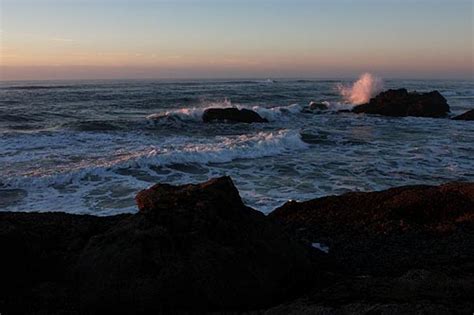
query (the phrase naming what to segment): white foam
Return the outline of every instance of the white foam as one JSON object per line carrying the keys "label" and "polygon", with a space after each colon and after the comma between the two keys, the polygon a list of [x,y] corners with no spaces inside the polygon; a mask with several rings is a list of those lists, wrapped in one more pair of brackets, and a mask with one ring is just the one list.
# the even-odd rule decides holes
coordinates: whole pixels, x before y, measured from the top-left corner
{"label": "white foam", "polygon": [[215,108],[227,108],[232,107],[240,109],[250,109],[258,113],[262,117],[270,121],[278,121],[290,119],[290,115],[294,115],[301,112],[302,108],[299,104],[292,104],[288,106],[277,106],[273,107],[255,106],[244,106],[232,104],[229,100],[220,103],[216,103],[203,107],[195,107],[175,109],[167,111],[155,113],[146,117],[148,119],[156,121],[167,120],[173,120],[186,121],[201,122],[203,113],[208,109]]}
{"label": "white foam", "polygon": [[347,86],[340,84],[336,85],[339,92],[346,102],[354,105],[358,105],[366,103],[373,97],[383,90],[383,83],[382,79],[375,76],[369,73],[363,73],[359,78],[353,85]]}
{"label": "white foam", "polygon": [[325,245],[322,244],[322,243],[314,242],[316,243],[312,243],[312,247],[324,252],[327,253],[329,252],[329,247]]}
{"label": "white foam", "polygon": [[218,136],[212,139],[192,139],[188,137],[176,137],[168,138],[162,145],[152,146],[129,152],[119,150],[107,155],[107,159],[100,158],[89,160],[82,160],[76,163],[69,163],[62,168],[55,167],[56,174],[51,174],[48,170],[38,169],[33,173],[23,176],[10,179],[3,183],[10,187],[21,188],[39,185],[58,185],[75,183],[93,176],[103,177],[108,172],[123,168],[134,168],[147,169],[151,166],[164,166],[174,164],[196,163],[201,164],[229,162],[238,159],[251,159],[277,155],[289,151],[305,149],[309,146],[302,141],[299,132],[292,130],[280,130],[273,132],[261,132],[251,135],[229,136]]}
{"label": "white foam", "polygon": [[290,119],[290,116],[297,114],[301,112],[303,108],[298,104],[292,104],[288,106],[278,106],[269,108],[260,106],[253,106],[251,109],[267,120],[272,121],[286,120]]}
{"label": "white foam", "polygon": [[204,111],[211,108],[222,108],[235,107],[230,100],[226,99],[224,101],[220,102],[207,103],[202,106],[185,108],[172,109],[167,111],[155,113],[147,116],[147,119],[159,121],[164,119],[165,120],[167,119],[185,121],[190,121],[201,122]]}

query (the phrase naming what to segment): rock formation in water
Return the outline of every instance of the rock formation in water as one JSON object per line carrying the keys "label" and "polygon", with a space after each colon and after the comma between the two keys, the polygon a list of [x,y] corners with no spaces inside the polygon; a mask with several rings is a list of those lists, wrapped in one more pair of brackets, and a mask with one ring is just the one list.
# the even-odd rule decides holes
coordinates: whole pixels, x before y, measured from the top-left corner
{"label": "rock formation in water", "polygon": [[465,120],[470,121],[474,120],[474,109],[466,112],[453,118],[455,120]]}
{"label": "rock formation in water", "polygon": [[205,110],[202,117],[203,121],[207,123],[216,121],[221,122],[246,123],[259,123],[268,122],[268,120],[262,117],[257,113],[251,110],[247,109],[241,109],[230,107],[232,108],[211,108]]}
{"label": "rock formation in water", "polygon": [[355,113],[377,114],[379,115],[401,117],[407,116],[426,117],[431,117],[435,118],[444,117],[450,112],[450,108],[446,100],[438,91],[434,91],[426,93],[409,92],[405,89],[392,90],[392,89],[379,94],[368,103],[356,106],[351,110]]}

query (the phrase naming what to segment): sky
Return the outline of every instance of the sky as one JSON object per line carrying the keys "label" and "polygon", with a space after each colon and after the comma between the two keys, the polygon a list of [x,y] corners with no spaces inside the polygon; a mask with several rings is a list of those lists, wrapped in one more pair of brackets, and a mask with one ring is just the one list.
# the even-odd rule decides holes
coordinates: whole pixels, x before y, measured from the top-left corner
{"label": "sky", "polygon": [[473,79],[474,67],[473,56],[474,0],[233,0],[0,0],[0,80],[158,78],[168,79],[225,78],[353,78],[364,72],[372,72],[385,78],[454,79]]}

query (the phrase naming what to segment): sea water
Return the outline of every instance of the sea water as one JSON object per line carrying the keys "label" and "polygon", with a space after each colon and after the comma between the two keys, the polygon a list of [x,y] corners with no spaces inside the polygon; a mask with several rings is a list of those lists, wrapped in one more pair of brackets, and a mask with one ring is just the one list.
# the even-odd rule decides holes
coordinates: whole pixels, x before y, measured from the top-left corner
{"label": "sea water", "polygon": [[[439,184],[449,181],[474,181],[474,122],[412,117],[399,118],[351,114],[340,112],[366,100],[383,89],[402,87],[419,92],[437,90],[449,101],[452,116],[474,108],[474,85],[472,81],[442,81],[384,80],[363,76],[355,83],[348,80],[196,80],[66,81],[0,82],[0,211],[58,211],[104,215],[138,211],[133,200],[137,192],[156,183],[180,184],[201,182],[213,177],[225,175],[231,176],[246,204],[266,213],[290,199],[302,200],[354,191],[370,191],[411,184]],[[253,109],[270,123],[247,124],[203,123],[201,117],[206,108],[232,107]],[[310,101],[325,102],[330,110],[319,112],[306,110]]]}

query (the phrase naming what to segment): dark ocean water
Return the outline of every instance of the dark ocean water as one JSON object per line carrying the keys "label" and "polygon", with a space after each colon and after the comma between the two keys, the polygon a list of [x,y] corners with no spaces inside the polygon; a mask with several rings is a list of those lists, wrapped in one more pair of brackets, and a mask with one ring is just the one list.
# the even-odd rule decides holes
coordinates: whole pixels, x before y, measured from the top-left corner
{"label": "dark ocean water", "polygon": [[[474,124],[469,122],[424,118],[393,118],[337,113],[338,109],[351,108],[352,104],[346,104],[338,92],[336,80],[314,80],[166,81],[122,81],[0,82],[0,210],[27,211],[61,211],[102,215],[136,211],[133,198],[139,190],[158,182],[175,184],[203,181],[214,176],[231,175],[245,202],[252,207],[267,212],[289,199],[302,200],[350,191],[378,190],[405,184],[437,184],[451,180],[474,180]],[[415,81],[393,80],[384,82],[386,88],[404,88],[420,91],[438,90],[448,99],[453,115],[474,108],[474,84],[470,81]],[[200,118],[204,108],[227,106],[252,108],[269,120],[269,124],[203,124]],[[301,111],[311,100],[327,102],[331,110],[324,113],[306,113]]]}

